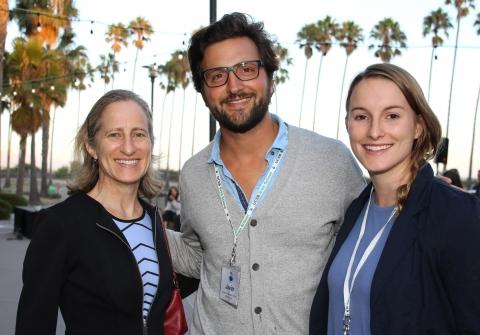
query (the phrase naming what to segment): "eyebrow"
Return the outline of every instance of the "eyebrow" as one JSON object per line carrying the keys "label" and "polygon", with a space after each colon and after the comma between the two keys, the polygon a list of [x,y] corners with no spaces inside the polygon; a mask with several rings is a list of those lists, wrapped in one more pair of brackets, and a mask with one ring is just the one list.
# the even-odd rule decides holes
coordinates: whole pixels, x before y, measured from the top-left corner
{"label": "eyebrow", "polygon": [[[387,111],[393,109],[400,109],[404,110],[405,108],[403,106],[399,105],[390,105],[392,106],[388,106],[381,111]],[[357,110],[364,111],[369,111],[368,109],[362,106],[357,106],[359,107],[355,107],[349,111],[352,112]]]}
{"label": "eyebrow", "polygon": [[[123,132],[124,130],[124,128],[112,128],[110,129],[106,129],[105,132],[106,133],[113,131],[119,131]],[[136,128],[132,128],[131,131],[136,131],[140,130],[145,132],[149,132],[148,131],[146,128],[138,127],[134,127]]]}

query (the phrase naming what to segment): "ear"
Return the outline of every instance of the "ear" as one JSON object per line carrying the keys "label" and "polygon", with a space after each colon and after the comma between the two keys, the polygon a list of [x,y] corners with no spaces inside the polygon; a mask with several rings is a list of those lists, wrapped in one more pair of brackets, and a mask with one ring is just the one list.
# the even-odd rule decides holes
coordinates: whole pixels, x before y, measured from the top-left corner
{"label": "ear", "polygon": [[85,139],[84,142],[85,147],[89,155],[94,159],[98,159],[98,156],[96,151],[89,143],[87,139]]}
{"label": "ear", "polygon": [[270,98],[272,97],[276,90],[276,83],[274,79],[272,79],[269,90]]}
{"label": "ear", "polygon": [[415,137],[413,138],[417,139],[422,135],[425,130],[425,123],[423,118],[421,115],[417,115],[415,127]]}
{"label": "ear", "polygon": [[202,87],[201,91],[199,92],[201,95],[206,107],[209,108],[207,101],[207,100],[204,88]]}

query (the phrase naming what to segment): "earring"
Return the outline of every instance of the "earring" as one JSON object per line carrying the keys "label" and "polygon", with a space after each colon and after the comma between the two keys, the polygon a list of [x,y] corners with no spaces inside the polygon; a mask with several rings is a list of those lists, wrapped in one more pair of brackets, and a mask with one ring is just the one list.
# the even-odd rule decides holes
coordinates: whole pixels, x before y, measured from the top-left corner
{"label": "earring", "polygon": [[98,164],[98,159],[97,158],[93,158],[93,162],[95,166],[96,165]]}

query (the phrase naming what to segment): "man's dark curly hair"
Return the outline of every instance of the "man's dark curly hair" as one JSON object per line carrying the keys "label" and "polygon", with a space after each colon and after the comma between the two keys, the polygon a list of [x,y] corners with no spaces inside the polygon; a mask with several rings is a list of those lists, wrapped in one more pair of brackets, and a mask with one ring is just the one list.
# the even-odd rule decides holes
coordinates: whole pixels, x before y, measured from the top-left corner
{"label": "man's dark curly hair", "polygon": [[241,13],[236,12],[224,15],[220,20],[194,33],[191,38],[188,53],[188,57],[193,78],[195,89],[200,93],[202,88],[202,79],[201,74],[202,70],[201,66],[206,48],[213,44],[230,38],[241,37],[248,37],[254,42],[260,54],[260,58],[270,81],[273,79],[273,74],[278,68],[278,60],[275,53],[272,39],[269,34],[265,31],[263,22],[254,22],[248,15]]}

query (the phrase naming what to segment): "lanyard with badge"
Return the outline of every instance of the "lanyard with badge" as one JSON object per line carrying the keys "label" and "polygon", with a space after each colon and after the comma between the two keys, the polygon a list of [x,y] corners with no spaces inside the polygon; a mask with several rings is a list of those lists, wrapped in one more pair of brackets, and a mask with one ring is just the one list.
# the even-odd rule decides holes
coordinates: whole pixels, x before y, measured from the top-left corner
{"label": "lanyard with badge", "polygon": [[222,266],[220,289],[220,299],[236,307],[238,306],[240,273],[240,267],[235,265],[236,257],[236,250],[238,238],[251,218],[257,206],[260,199],[270,183],[284,155],[284,151],[280,150],[277,155],[259,189],[252,202],[250,202],[246,212],[237,229],[234,228],[229,211],[227,206],[225,194],[222,185],[220,173],[218,166],[214,164],[218,194],[228,222],[231,227],[233,234],[233,245],[230,260]]}
{"label": "lanyard with badge", "polygon": [[357,276],[359,272],[374,249],[384,232],[386,227],[396,213],[397,208],[394,208],[387,221],[377,233],[368,245],[360,259],[355,269],[350,283],[349,284],[353,263],[360,243],[363,237],[365,231],[367,219],[371,202],[373,190],[372,186],[367,207],[362,222],[359,235],[349,262],[344,282],[343,289],[344,308],[343,327],[343,335],[349,335],[351,331],[351,323],[350,304],[351,295]]}

